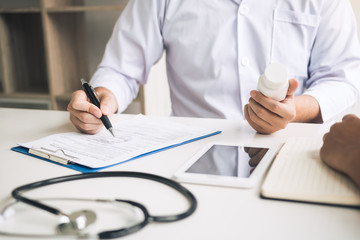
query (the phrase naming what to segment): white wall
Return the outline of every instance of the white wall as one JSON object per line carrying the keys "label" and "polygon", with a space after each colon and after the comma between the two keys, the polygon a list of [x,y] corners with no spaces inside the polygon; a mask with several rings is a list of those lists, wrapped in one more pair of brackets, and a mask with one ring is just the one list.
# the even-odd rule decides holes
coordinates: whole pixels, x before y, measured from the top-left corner
{"label": "white wall", "polygon": [[[357,21],[358,33],[359,39],[360,41],[360,0],[351,0],[351,1],[353,8]],[[352,108],[346,111],[344,114],[349,113],[360,113],[360,99],[358,103],[358,104]],[[360,75],[359,77],[359,82],[360,80]],[[341,120],[341,118],[337,119],[340,120]]]}
{"label": "white wall", "polygon": [[351,0],[351,1],[355,15],[357,20],[358,26],[358,35],[360,40],[360,0]]}
{"label": "white wall", "polygon": [[171,105],[169,87],[166,74],[165,53],[156,65],[153,66],[150,72],[147,84],[144,87],[145,112],[146,115],[165,116],[169,116],[171,112]]}

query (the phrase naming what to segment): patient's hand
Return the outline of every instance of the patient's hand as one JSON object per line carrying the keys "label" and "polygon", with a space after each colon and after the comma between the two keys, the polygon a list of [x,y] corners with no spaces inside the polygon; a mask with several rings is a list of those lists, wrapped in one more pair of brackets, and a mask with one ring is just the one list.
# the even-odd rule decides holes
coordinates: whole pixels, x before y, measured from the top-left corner
{"label": "patient's hand", "polygon": [[354,115],[348,115],[344,117],[342,122],[334,124],[330,129],[329,133],[325,134],[323,138],[324,143],[320,151],[320,155],[322,160],[331,167],[349,176],[360,188],[360,119]]}

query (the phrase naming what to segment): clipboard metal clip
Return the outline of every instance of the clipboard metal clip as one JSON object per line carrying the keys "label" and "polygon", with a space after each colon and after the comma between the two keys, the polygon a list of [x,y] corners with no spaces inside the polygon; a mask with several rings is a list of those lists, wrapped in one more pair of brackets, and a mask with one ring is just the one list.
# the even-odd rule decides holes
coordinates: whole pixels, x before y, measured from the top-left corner
{"label": "clipboard metal clip", "polygon": [[[43,147],[41,147],[39,148],[46,151],[43,151],[36,149],[32,147],[33,148],[29,148],[29,153],[33,154],[37,156],[41,157],[57,162],[61,164],[67,165],[72,163],[73,162],[67,158],[69,158],[76,159],[78,159],[77,158],[66,153],[65,152],[63,149],[58,149],[54,150]],[[62,157],[56,155],[50,154],[47,152],[56,153],[60,151],[64,156],[66,157]]]}
{"label": "clipboard metal clip", "polygon": [[40,148],[43,149],[43,150],[55,153],[59,151],[62,152],[63,155],[67,157],[69,157],[73,159],[77,159],[77,158],[66,153],[65,152],[63,149],[59,148],[55,150],[53,150],[43,147]]}

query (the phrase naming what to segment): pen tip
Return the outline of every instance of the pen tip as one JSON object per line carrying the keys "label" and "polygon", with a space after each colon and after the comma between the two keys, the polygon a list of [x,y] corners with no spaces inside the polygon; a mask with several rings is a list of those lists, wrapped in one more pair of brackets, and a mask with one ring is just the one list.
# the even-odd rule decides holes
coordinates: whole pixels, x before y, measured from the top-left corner
{"label": "pen tip", "polygon": [[113,136],[114,138],[115,136],[113,132],[113,130],[114,129],[110,128],[108,129]]}

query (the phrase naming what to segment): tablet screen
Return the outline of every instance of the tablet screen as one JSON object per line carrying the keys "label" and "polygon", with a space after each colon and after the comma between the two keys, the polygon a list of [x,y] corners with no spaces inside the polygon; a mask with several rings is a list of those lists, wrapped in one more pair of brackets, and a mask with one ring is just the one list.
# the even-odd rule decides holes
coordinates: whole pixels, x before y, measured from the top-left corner
{"label": "tablet screen", "polygon": [[268,148],[260,148],[250,147],[236,146],[218,145],[214,145],[206,151],[191,167],[185,171],[189,173],[194,173],[210,175],[227,176],[240,177],[245,178],[249,177],[256,166],[261,160],[268,150]]}

